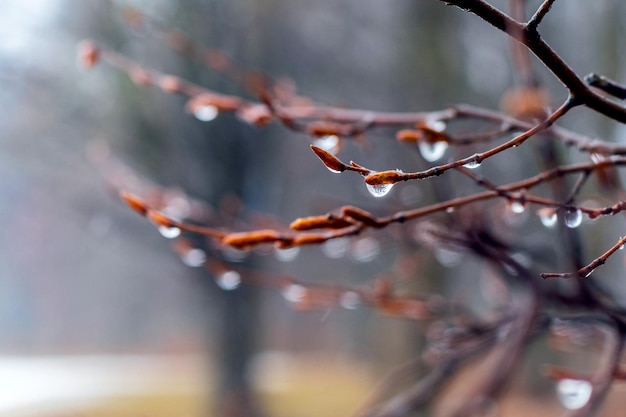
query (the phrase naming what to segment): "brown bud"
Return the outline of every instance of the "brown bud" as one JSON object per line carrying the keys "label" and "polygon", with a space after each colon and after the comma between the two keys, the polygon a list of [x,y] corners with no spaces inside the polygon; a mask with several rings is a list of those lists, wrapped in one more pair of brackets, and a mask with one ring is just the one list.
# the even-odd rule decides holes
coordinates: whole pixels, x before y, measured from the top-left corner
{"label": "brown bud", "polygon": [[424,121],[420,121],[415,124],[417,128],[421,133],[419,140],[424,140],[429,143],[442,142],[449,142],[450,140],[449,136],[445,133],[436,129],[431,125]]}
{"label": "brown bud", "polygon": [[138,197],[126,191],[121,191],[120,196],[125,203],[132,209],[140,214],[145,216],[149,208],[145,202]]}
{"label": "brown bud", "polygon": [[405,180],[405,175],[403,172],[396,170],[391,170],[387,171],[375,172],[366,176],[364,180],[367,184],[372,185],[394,184],[401,181]]}
{"label": "brown bud", "polygon": [[325,150],[314,145],[311,145],[311,148],[324,164],[327,168],[333,172],[342,172],[346,170],[346,165],[342,162],[339,159],[329,152]]}
{"label": "brown bud", "polygon": [[526,119],[543,119],[546,115],[546,109],[549,104],[549,97],[545,90],[535,87],[522,87],[509,90],[504,95],[501,101],[501,107],[503,111],[517,118]]}
{"label": "brown bud", "polygon": [[240,107],[236,115],[242,120],[248,123],[253,124],[260,126],[268,124],[272,119],[272,114],[268,107],[264,105],[260,104],[254,105],[248,105]]}
{"label": "brown bud", "polygon": [[167,75],[163,76],[159,79],[159,85],[165,92],[172,93],[181,93],[182,84],[180,78],[175,76]]}
{"label": "brown bud", "polygon": [[313,122],[309,124],[307,129],[309,134],[313,136],[320,137],[324,136],[333,135],[339,136],[343,133],[341,131],[341,126],[334,123],[324,122]]}
{"label": "brown bud", "polygon": [[303,231],[323,228],[332,229],[338,229],[351,226],[353,223],[341,218],[331,215],[325,215],[321,216],[313,216],[295,219],[290,225],[290,228],[297,231]]}
{"label": "brown bud", "polygon": [[374,216],[370,213],[362,209],[356,207],[350,206],[346,206],[341,209],[342,214],[364,224],[369,226],[376,227],[378,223]]}
{"label": "brown bud", "polygon": [[87,68],[91,68],[98,62],[100,55],[100,50],[91,40],[85,40],[80,42],[78,48],[78,56],[81,64]]}
{"label": "brown bud", "polygon": [[308,234],[303,234],[295,236],[292,244],[295,246],[301,245],[318,244],[326,242],[331,237],[326,233],[317,233],[319,234],[311,233],[306,233]]}
{"label": "brown bud", "polygon": [[146,213],[146,217],[153,223],[158,226],[162,226],[167,228],[178,227],[177,223],[172,219],[161,213],[155,210],[148,210]]}
{"label": "brown bud", "polygon": [[226,235],[220,240],[223,244],[235,247],[241,249],[250,248],[250,247],[264,243],[270,243],[282,240],[281,239],[281,235],[277,231],[269,229],[255,231],[232,233]]}
{"label": "brown bud", "polygon": [[414,143],[420,140],[423,136],[422,132],[418,130],[410,129],[405,129],[398,131],[396,134],[396,139],[399,141]]}

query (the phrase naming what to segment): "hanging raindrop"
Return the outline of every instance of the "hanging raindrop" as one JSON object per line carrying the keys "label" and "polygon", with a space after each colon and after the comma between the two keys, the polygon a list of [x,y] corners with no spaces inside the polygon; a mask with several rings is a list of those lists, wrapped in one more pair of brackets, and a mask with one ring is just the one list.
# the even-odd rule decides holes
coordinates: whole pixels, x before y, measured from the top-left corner
{"label": "hanging raindrop", "polygon": [[576,410],[585,406],[591,397],[592,390],[592,386],[590,382],[585,380],[567,379],[563,379],[558,382],[556,387],[558,399],[564,407],[570,410]]}
{"label": "hanging raindrop", "polygon": [[514,200],[510,202],[510,208],[513,213],[520,214],[524,212],[525,210],[525,204],[520,201],[516,200]]}
{"label": "hanging raindrop", "polygon": [[229,291],[238,288],[241,283],[241,278],[240,274],[236,271],[231,270],[223,273],[216,277],[215,280],[216,283],[221,289]]}
{"label": "hanging raindrop", "polygon": [[475,161],[471,161],[463,165],[466,168],[470,169],[474,169],[478,168],[481,164],[480,162]]}
{"label": "hanging raindrop", "polygon": [[313,142],[314,145],[320,148],[333,154],[337,153],[339,149],[340,140],[337,135],[327,135],[315,139]]}
{"label": "hanging raindrop", "polygon": [[565,225],[570,228],[577,228],[582,222],[582,217],[583,219],[582,213],[580,209],[569,209],[565,211],[564,218]]}
{"label": "hanging raindrop", "polygon": [[181,231],[179,228],[175,227],[158,226],[158,230],[161,235],[166,238],[171,239],[178,237],[181,233]]}
{"label": "hanging raindrop", "polygon": [[558,216],[556,210],[548,208],[544,208],[537,211],[539,218],[541,223],[544,227],[551,228],[555,226],[558,220]]}
{"label": "hanging raindrop", "polygon": [[289,262],[294,260],[298,255],[300,251],[300,247],[290,247],[292,248],[287,248],[283,249],[279,248],[275,248],[274,253],[277,259],[282,262]]}
{"label": "hanging raindrop", "polygon": [[430,143],[423,141],[418,141],[418,148],[420,153],[425,160],[429,162],[434,162],[442,158],[446,151],[448,147],[448,143],[444,141],[439,141]]}
{"label": "hanging raindrop", "polygon": [[219,109],[215,106],[211,105],[199,105],[194,108],[193,112],[195,117],[199,120],[205,122],[209,122],[213,120],[217,117],[219,113]]}
{"label": "hanging raindrop", "polygon": [[367,190],[368,190],[371,195],[377,198],[380,198],[386,196],[390,191],[394,184],[378,184],[374,185],[368,184],[366,183]]}

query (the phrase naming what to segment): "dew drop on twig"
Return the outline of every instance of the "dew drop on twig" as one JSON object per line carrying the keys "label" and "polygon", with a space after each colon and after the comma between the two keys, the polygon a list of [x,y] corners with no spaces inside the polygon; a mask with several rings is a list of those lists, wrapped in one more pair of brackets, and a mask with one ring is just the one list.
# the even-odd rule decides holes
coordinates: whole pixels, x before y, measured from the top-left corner
{"label": "dew drop on twig", "polygon": [[366,182],[366,186],[369,193],[373,196],[377,198],[380,198],[386,196],[390,191],[394,184],[378,184],[374,185],[368,184]]}
{"label": "dew drop on twig", "polygon": [[548,208],[544,208],[537,211],[539,218],[541,223],[544,227],[551,228],[555,226],[558,220],[558,216],[556,210]]}
{"label": "dew drop on twig", "polygon": [[475,161],[471,161],[463,165],[466,168],[470,169],[474,169],[478,168],[481,164],[480,162]]}
{"label": "dew drop on twig", "polygon": [[564,221],[566,226],[570,228],[577,228],[582,222],[582,218],[583,218],[581,210],[577,209],[567,209],[564,214]]}
{"label": "dew drop on twig", "polygon": [[158,230],[161,235],[166,238],[171,239],[178,237],[181,233],[181,231],[179,228],[175,227],[158,226]]}
{"label": "dew drop on twig", "polygon": [[449,146],[447,142],[443,141],[439,141],[430,143],[423,141],[418,141],[418,148],[421,155],[426,161],[430,162],[434,162],[442,158],[446,151]]}
{"label": "dew drop on twig", "polygon": [[514,200],[510,202],[510,208],[513,213],[520,214],[524,212],[525,210],[525,204],[517,200]]}
{"label": "dew drop on twig", "polygon": [[313,142],[313,144],[318,147],[333,154],[337,153],[339,149],[340,140],[337,135],[327,135],[317,138]]}
{"label": "dew drop on twig", "polygon": [[231,270],[223,273],[219,275],[214,279],[216,283],[221,289],[229,291],[238,288],[241,283],[241,278],[240,274],[236,271]]}
{"label": "dew drop on twig", "polygon": [[298,255],[300,251],[300,247],[290,247],[292,248],[287,248],[283,249],[279,248],[275,248],[274,252],[275,256],[279,261],[284,262],[290,262],[294,260]]}
{"label": "dew drop on twig", "polygon": [[193,113],[196,118],[200,121],[209,122],[213,120],[217,117],[219,113],[219,109],[215,106],[211,105],[199,105],[194,108]]}
{"label": "dew drop on twig", "polygon": [[585,406],[591,397],[592,390],[592,386],[590,382],[585,380],[570,379],[566,378],[559,381],[556,387],[558,399],[564,407],[570,410],[576,410]]}

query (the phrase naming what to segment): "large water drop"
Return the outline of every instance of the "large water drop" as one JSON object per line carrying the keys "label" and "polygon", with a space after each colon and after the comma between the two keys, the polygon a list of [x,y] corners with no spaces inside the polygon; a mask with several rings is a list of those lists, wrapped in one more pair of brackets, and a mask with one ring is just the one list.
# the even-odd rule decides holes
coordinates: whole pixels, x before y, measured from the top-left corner
{"label": "large water drop", "polygon": [[520,214],[524,212],[525,210],[525,204],[520,201],[516,200],[514,200],[510,202],[510,208],[513,213]]}
{"label": "large water drop", "polygon": [[537,213],[539,217],[541,223],[544,227],[551,228],[555,226],[558,220],[558,216],[556,210],[548,208],[540,209]]}
{"label": "large water drop", "polygon": [[442,158],[446,151],[448,147],[448,143],[444,141],[439,141],[430,143],[423,141],[418,141],[418,148],[420,153],[425,160],[429,162],[434,162]]}
{"label": "large water drop", "polygon": [[179,228],[175,227],[158,226],[158,230],[161,235],[166,238],[171,239],[178,237],[181,233],[181,231]]}
{"label": "large water drop", "polygon": [[569,379],[566,378],[559,381],[556,387],[558,399],[564,407],[570,410],[576,410],[585,406],[588,402],[591,396],[592,390],[592,386],[590,382],[585,380]]}
{"label": "large water drop", "polygon": [[480,162],[475,161],[471,161],[463,165],[466,168],[470,169],[474,169],[478,168],[481,164]]}
{"label": "large water drop", "polygon": [[313,142],[314,145],[333,154],[337,153],[339,150],[340,140],[337,135],[328,135],[315,139]]}
{"label": "large water drop", "polygon": [[205,122],[209,122],[213,120],[217,117],[219,113],[219,109],[215,106],[211,105],[199,105],[194,108],[193,112],[195,117],[199,120]]}
{"label": "large water drop", "polygon": [[366,182],[366,186],[369,193],[373,196],[377,198],[380,198],[386,196],[390,191],[394,184],[379,184],[375,185],[367,184]]}
{"label": "large water drop", "polygon": [[290,262],[294,260],[298,255],[300,251],[300,247],[290,247],[292,248],[287,248],[283,249],[279,248],[275,248],[274,252],[277,259],[282,262]]}
{"label": "large water drop", "polygon": [[219,275],[214,279],[216,283],[221,289],[230,291],[238,288],[241,283],[241,278],[240,274],[236,271],[231,270],[223,273]]}
{"label": "large water drop", "polygon": [[582,222],[582,218],[583,218],[581,210],[577,209],[569,209],[565,211],[564,218],[565,225],[570,228],[577,228]]}

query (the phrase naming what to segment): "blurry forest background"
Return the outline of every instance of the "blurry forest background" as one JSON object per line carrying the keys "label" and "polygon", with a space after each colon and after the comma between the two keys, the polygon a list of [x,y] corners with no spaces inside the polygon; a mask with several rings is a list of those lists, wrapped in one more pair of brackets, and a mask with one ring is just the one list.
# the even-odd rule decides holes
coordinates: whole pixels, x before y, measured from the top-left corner
{"label": "blurry forest background", "polygon": [[[201,45],[222,50],[245,67],[258,69],[272,78],[291,77],[301,93],[323,103],[375,110],[404,111],[437,110],[460,102],[498,109],[502,95],[516,83],[507,38],[478,19],[437,1],[321,0],[168,0],[134,1],[4,0],[0,8],[0,163],[0,211],[4,225],[0,240],[0,373],[13,369],[23,357],[129,355],[178,357],[196,377],[203,407],[221,400],[227,409],[238,402],[216,392],[237,393],[247,381],[268,398],[303,383],[303,397],[292,403],[265,403],[269,415],[316,416],[327,403],[326,417],[354,412],[385,372],[419,354],[425,328],[417,322],[388,318],[368,309],[295,312],[278,291],[244,286],[229,292],[221,290],[203,268],[188,268],[152,225],[126,208],[107,188],[100,169],[89,160],[107,150],[146,182],[176,188],[219,209],[225,196],[237,195],[247,211],[270,214],[285,224],[299,216],[323,213],[341,204],[354,204],[381,215],[403,207],[415,207],[450,195],[458,186],[445,176],[426,183],[400,185],[385,199],[371,199],[358,176],[332,176],[309,150],[309,138],[274,124],[258,130],[224,114],[206,124],[184,110],[185,100],[152,88],[141,89],[116,69],[103,65],[87,71],[76,63],[76,45],[86,37],[128,55],[142,64],[229,94],[248,95],[242,87],[169,49],[158,34],[160,25],[179,29]],[[478,267],[454,252],[432,255],[388,233],[370,234],[344,248],[303,247],[295,258],[251,255],[243,261],[246,265],[275,273],[294,275],[307,282],[337,282],[358,286],[388,270],[408,289],[457,297],[475,308],[483,301],[473,277]],[[618,80],[626,80],[626,57],[621,40],[626,39],[626,3],[619,0],[571,0],[558,2],[540,32],[580,75],[596,70]],[[395,167],[413,171],[427,167],[416,151],[396,142],[392,134],[383,130],[370,133],[361,147],[347,142],[341,158],[381,168]],[[587,134],[623,142],[625,128],[579,110],[558,123]],[[511,226],[525,232],[518,238],[534,250],[526,255],[550,258],[551,237],[528,212]],[[516,178],[530,167],[503,157],[484,169],[502,182]],[[155,20],[137,29],[123,19],[124,6],[136,7]],[[537,66],[541,79],[559,104],[566,94],[553,78]],[[591,248],[605,232],[601,224],[584,230]],[[606,285],[619,284],[610,278],[624,267],[622,260],[606,265]],[[403,276],[400,265],[408,260],[419,263],[419,275]],[[17,415],[12,406],[9,398],[0,401],[0,415]],[[292,365],[301,382],[280,380]],[[527,1],[530,12],[541,2]],[[505,9],[507,1],[492,1]],[[614,291],[625,292],[624,286],[615,285]]]}

